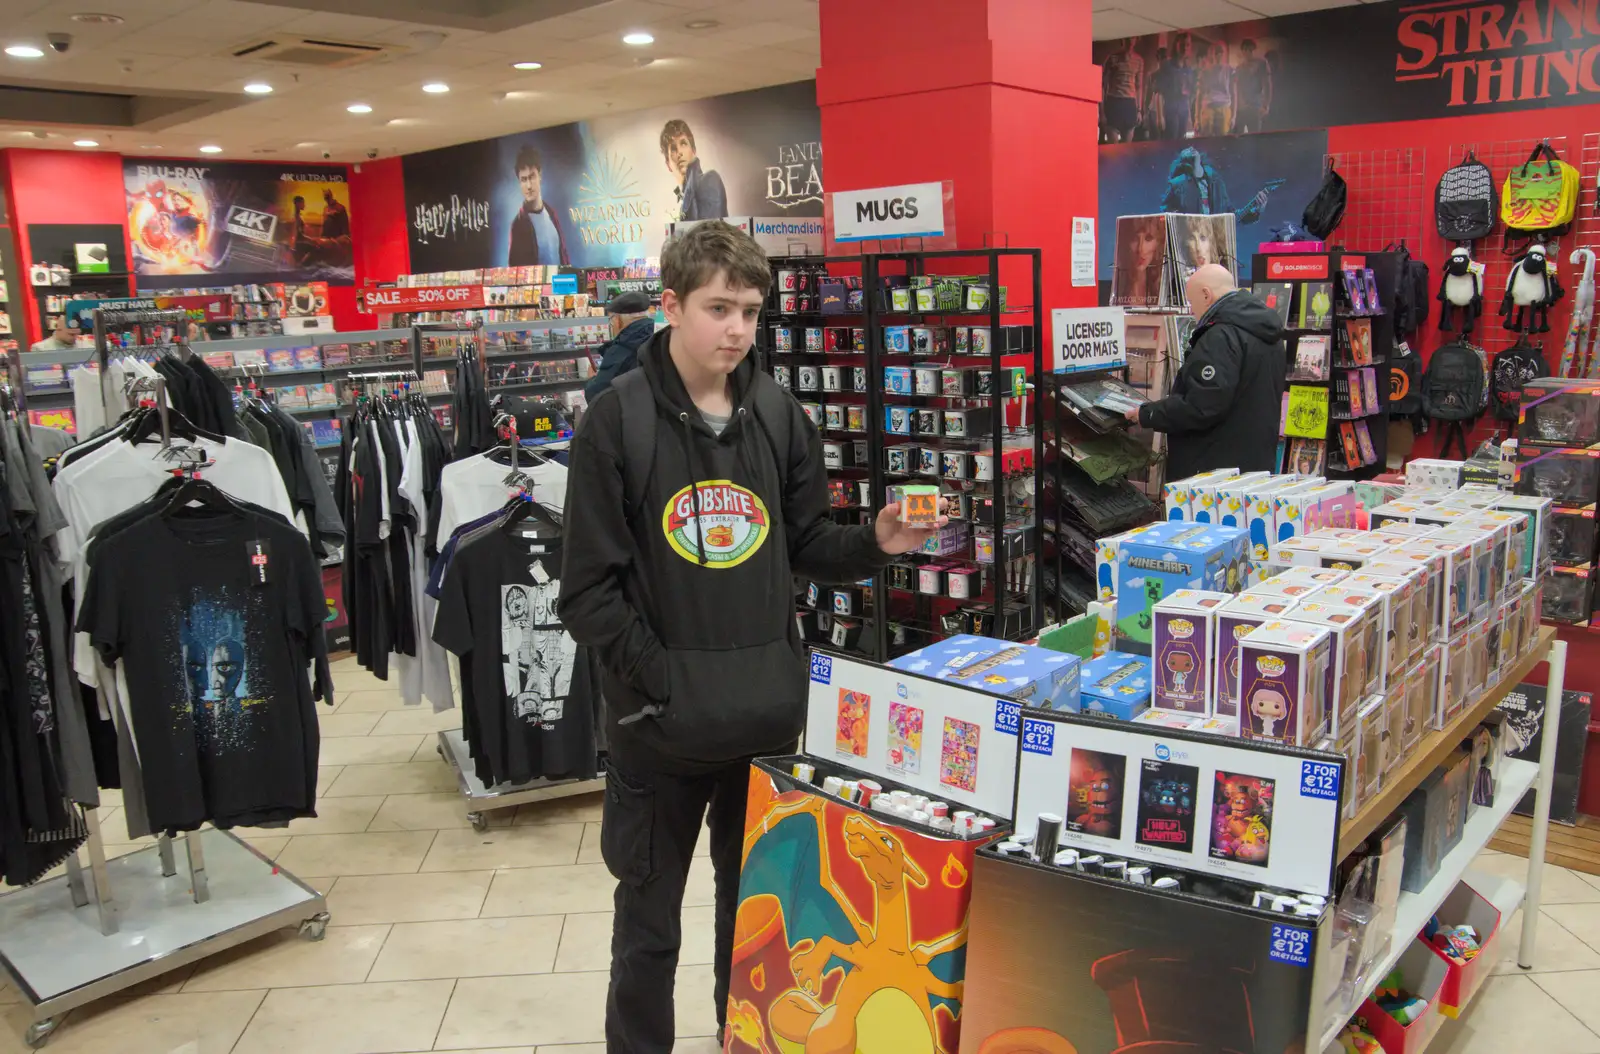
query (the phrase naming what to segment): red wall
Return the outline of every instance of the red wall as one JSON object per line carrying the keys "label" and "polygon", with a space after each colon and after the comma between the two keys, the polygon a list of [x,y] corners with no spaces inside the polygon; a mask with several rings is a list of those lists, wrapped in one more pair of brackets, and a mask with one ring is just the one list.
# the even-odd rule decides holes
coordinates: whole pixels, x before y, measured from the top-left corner
{"label": "red wall", "polygon": [[377,318],[356,311],[355,295],[365,283],[387,282],[410,271],[407,218],[401,159],[397,157],[357,164],[351,174],[352,229],[355,245],[356,286],[340,288],[340,311],[334,315],[341,331],[375,327]]}
{"label": "red wall", "polygon": [[[122,224],[124,231],[124,250],[129,253],[125,229],[125,207],[120,154],[10,149],[4,151],[7,198],[9,202],[18,274],[7,278],[27,288],[27,266],[33,262],[26,229],[29,224],[70,223]],[[27,344],[40,339],[38,312],[33,310],[30,288],[25,313]]]}

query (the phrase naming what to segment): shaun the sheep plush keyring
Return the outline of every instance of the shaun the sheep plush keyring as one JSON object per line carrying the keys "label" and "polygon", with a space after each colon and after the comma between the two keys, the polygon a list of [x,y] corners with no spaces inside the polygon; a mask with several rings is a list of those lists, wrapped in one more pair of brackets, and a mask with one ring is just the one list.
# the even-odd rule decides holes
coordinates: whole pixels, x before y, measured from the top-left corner
{"label": "shaun the sheep plush keyring", "polygon": [[1505,328],[1514,332],[1533,333],[1549,333],[1549,307],[1562,297],[1563,291],[1553,269],[1549,266],[1546,247],[1535,242],[1511,269],[1500,311],[1505,320]]}
{"label": "shaun the sheep plush keyring", "polygon": [[1470,251],[1466,246],[1457,246],[1450,254],[1446,262],[1439,292],[1437,298],[1441,303],[1439,329],[1443,332],[1455,331],[1456,315],[1460,315],[1460,330],[1463,335],[1470,335],[1474,325],[1482,313],[1482,275],[1474,266]]}

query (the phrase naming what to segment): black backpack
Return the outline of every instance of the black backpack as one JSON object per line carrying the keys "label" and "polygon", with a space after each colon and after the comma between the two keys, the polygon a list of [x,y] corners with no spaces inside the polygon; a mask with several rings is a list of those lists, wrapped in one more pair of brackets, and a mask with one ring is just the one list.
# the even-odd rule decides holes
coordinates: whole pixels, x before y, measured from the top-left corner
{"label": "black backpack", "polygon": [[1485,381],[1483,360],[1477,349],[1463,342],[1453,342],[1439,347],[1431,356],[1421,383],[1422,408],[1427,417],[1446,422],[1463,422],[1478,418],[1485,406]]}
{"label": "black backpack", "polygon": [[1490,370],[1489,407],[1497,420],[1515,424],[1519,419],[1520,398],[1523,387],[1528,381],[1550,376],[1551,372],[1542,350],[1538,345],[1520,341],[1511,347],[1498,352],[1495,356]]}
{"label": "black backpack", "polygon": [[1492,231],[1498,207],[1498,196],[1490,169],[1469,151],[1463,160],[1443,173],[1436,190],[1436,223],[1440,236],[1448,241],[1469,242],[1485,237]]}
{"label": "black backpack", "polygon": [[1386,250],[1395,252],[1398,259],[1398,280],[1391,308],[1396,338],[1403,340],[1414,336],[1427,320],[1432,304],[1429,269],[1425,263],[1412,257],[1403,239],[1397,247],[1392,246]]}
{"label": "black backpack", "polygon": [[1390,357],[1390,386],[1389,409],[1392,416],[1402,416],[1418,414],[1423,408],[1422,387],[1422,371],[1420,357],[1409,349],[1405,342],[1401,341],[1396,343]]}
{"label": "black backpack", "polygon": [[[624,508],[627,521],[631,526],[643,514],[647,483],[654,469],[657,415],[654,394],[642,369],[634,369],[615,379],[613,386],[622,402],[623,442]],[[757,370],[751,380],[755,387],[753,406],[755,421],[764,432],[775,453],[781,498],[787,494],[789,482],[789,466],[793,459],[791,448],[796,438],[793,427],[794,396],[777,384],[769,375]],[[768,506],[774,516],[781,518],[783,509],[779,506]]]}
{"label": "black backpack", "polygon": [[1347,202],[1347,183],[1329,161],[1326,167],[1326,174],[1322,185],[1304,210],[1301,224],[1319,240],[1326,240],[1339,225],[1343,218]]}

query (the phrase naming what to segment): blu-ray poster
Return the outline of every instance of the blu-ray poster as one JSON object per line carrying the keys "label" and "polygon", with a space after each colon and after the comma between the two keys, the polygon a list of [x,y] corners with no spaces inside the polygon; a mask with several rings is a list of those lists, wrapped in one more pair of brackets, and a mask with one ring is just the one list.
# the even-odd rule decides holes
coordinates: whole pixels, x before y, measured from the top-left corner
{"label": "blu-ray poster", "polygon": [[1193,851],[1195,810],[1199,778],[1197,766],[1146,759],[1141,761],[1136,840],[1139,844],[1185,852]]}
{"label": "blu-ray poster", "polygon": [[771,217],[821,217],[823,197],[820,119],[813,82],[805,81],[525,132],[403,157],[411,270],[420,273],[477,268],[536,265],[614,266],[659,255],[669,225],[677,221],[742,216]]}
{"label": "blu-ray poster", "polygon": [[128,229],[137,283],[142,290],[258,282],[323,282],[348,285],[354,282],[350,189],[343,166],[279,165],[242,163],[170,162],[163,159],[125,158],[123,164]]}
{"label": "blu-ray poster", "polygon": [[[1271,239],[1271,230],[1287,222],[1300,223],[1305,206],[1321,186],[1328,139],[1326,130],[1167,142],[1159,140],[1102,146],[1099,150],[1099,213],[1105,224],[1115,226],[1116,217],[1172,213],[1219,216],[1229,212],[1236,217],[1235,272],[1243,279],[1250,277],[1255,246]],[[1211,258],[1214,246],[1225,245],[1227,238],[1186,219],[1165,251],[1174,253],[1185,274],[1201,264],[1220,261]],[[1113,280],[1117,238],[1102,238],[1099,247],[1098,275],[1103,282]],[[1159,245],[1151,246],[1151,262],[1158,262]]]}

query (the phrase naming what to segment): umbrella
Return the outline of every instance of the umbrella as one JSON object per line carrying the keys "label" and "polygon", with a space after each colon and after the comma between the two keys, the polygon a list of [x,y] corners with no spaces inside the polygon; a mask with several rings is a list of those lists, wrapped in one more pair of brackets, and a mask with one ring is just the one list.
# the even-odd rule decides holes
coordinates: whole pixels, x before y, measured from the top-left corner
{"label": "umbrella", "polygon": [[1593,353],[1592,346],[1588,341],[1593,315],[1595,296],[1594,272],[1596,259],[1593,250],[1580,248],[1571,252],[1570,261],[1573,265],[1583,264],[1582,276],[1575,291],[1572,316],[1563,350],[1558,376],[1563,377],[1569,376],[1581,350],[1584,351],[1583,373],[1587,374]]}

